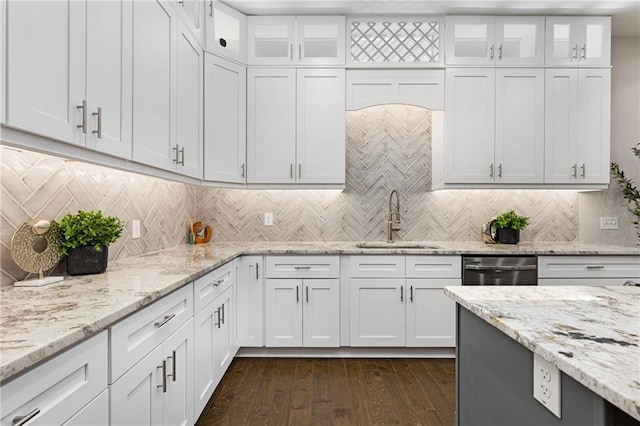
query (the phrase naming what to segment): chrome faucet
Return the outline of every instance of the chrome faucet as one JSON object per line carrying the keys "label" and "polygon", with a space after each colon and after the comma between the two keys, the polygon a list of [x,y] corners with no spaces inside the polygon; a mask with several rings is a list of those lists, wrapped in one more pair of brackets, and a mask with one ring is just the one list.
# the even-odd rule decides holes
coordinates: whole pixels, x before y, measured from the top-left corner
{"label": "chrome faucet", "polygon": [[[388,227],[388,238],[387,243],[393,243],[393,232],[400,230],[400,204],[399,195],[397,190],[393,190],[390,195],[389,202]],[[396,199],[395,210],[394,212],[393,205],[393,197],[395,193]]]}

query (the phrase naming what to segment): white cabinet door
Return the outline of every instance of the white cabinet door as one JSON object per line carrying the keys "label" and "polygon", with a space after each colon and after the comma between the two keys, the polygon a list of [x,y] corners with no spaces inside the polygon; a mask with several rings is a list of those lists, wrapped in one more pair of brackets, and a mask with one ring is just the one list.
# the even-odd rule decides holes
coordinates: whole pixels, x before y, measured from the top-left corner
{"label": "white cabinet door", "polygon": [[281,65],[294,64],[296,52],[294,52],[296,39],[295,34],[295,16],[249,16],[247,21],[248,29],[248,63],[251,65]]}
{"label": "white cabinet door", "polygon": [[495,69],[472,69],[450,68],[446,70],[445,101],[446,105],[445,124],[446,129],[445,164],[445,182],[450,183],[493,183],[495,174],[494,153],[495,94]]}
{"label": "white cabinet door", "polygon": [[130,159],[132,154],[132,63],[132,21],[133,2],[125,0],[117,1],[87,1],[86,56],[86,94],[89,126],[86,136],[86,147],[94,149],[118,157]]}
{"label": "white cabinet door", "polygon": [[296,159],[296,79],[295,69],[271,69],[249,68],[247,75],[248,82],[247,97],[247,183],[295,183],[294,170]]}
{"label": "white cabinet door", "polygon": [[244,183],[246,174],[246,71],[245,67],[210,54],[205,54],[205,128],[204,157],[205,161],[204,180],[237,183]]}
{"label": "white cabinet door", "polygon": [[202,124],[203,110],[203,52],[196,40],[186,28],[185,24],[180,20],[176,44],[176,76],[175,80],[176,88],[176,136],[175,143],[178,147],[177,172],[191,177],[202,178],[203,160],[203,128]]}
{"label": "white cabinet door", "polygon": [[546,17],[546,65],[591,66],[610,66],[611,58],[611,17]]}
{"label": "white cabinet door", "polygon": [[265,324],[266,340],[265,342],[267,347],[302,347],[303,343],[302,335],[303,331],[302,322],[302,280],[294,279],[267,279],[265,293]]}
{"label": "white cabinet door", "polygon": [[102,393],[67,421],[62,426],[103,426],[109,424],[109,390],[105,389]]}
{"label": "white cabinet door", "polygon": [[145,425],[152,426],[162,424],[163,414],[162,402],[163,398],[162,373],[162,346],[158,346],[112,385],[110,410],[111,424],[116,425],[134,425],[141,426]]}
{"label": "white cabinet door", "polygon": [[345,96],[345,70],[331,69],[327,70],[307,69],[297,69],[297,183],[333,183],[340,184],[345,182],[345,151],[346,125]]}
{"label": "white cabinet door", "polygon": [[577,149],[578,179],[579,183],[597,183],[608,184],[610,180],[610,132],[611,122],[610,118],[611,108],[611,69],[579,69],[578,74],[578,128],[577,132],[578,142]]}
{"label": "white cabinet door", "polygon": [[237,322],[237,329],[239,345],[243,347],[260,347],[264,346],[263,332],[264,328],[263,309],[264,292],[263,285],[263,258],[260,256],[242,256],[239,260],[236,289],[237,293],[236,301],[242,301],[236,304]]}
{"label": "white cabinet door", "polygon": [[578,140],[578,69],[546,69],[545,98],[545,183],[575,183],[577,178],[577,167],[576,152]]}
{"label": "white cabinet door", "polygon": [[496,106],[495,129],[495,183],[543,183],[544,175],[544,120],[545,116],[544,95],[544,69],[513,68],[496,69]]}
{"label": "white cabinet door", "polygon": [[610,112],[610,69],[548,69],[546,72],[545,183],[609,183]]}
{"label": "white cabinet door", "polygon": [[302,318],[303,330],[303,347],[339,347],[340,343],[340,314],[339,279],[307,279],[303,281],[305,302],[303,306],[303,314]]}
{"label": "white cabinet door", "polygon": [[407,338],[407,347],[455,347],[455,302],[444,294],[443,290],[444,286],[461,285],[461,279],[408,279],[406,284],[408,288],[408,298],[406,314]]}
{"label": "white cabinet door", "polygon": [[162,357],[166,365],[166,392],[163,396],[163,425],[194,425],[194,400],[193,396],[194,388],[194,321],[191,319],[163,343]]}
{"label": "white cabinet door", "polygon": [[205,3],[201,0],[181,0],[175,1],[175,6],[183,16],[183,20],[187,26],[189,31],[192,32],[199,42],[202,42],[204,38],[204,15]]}
{"label": "white cabinet door", "polygon": [[246,57],[247,43],[246,39],[247,33],[247,16],[227,6],[219,1],[210,0],[206,2],[205,26],[206,32],[206,48],[207,50],[242,63],[246,63]]}
{"label": "white cabinet door", "polygon": [[544,65],[545,55],[544,33],[545,31],[545,18],[540,16],[500,16],[495,18],[496,31],[495,35],[496,37],[494,57],[496,65]]}
{"label": "white cabinet door", "polygon": [[176,42],[176,21],[170,5],[163,0],[133,1],[134,16],[133,21],[134,40],[133,47],[133,159],[141,163],[169,170],[174,170],[176,158],[173,154],[175,129],[175,86],[172,79],[175,69],[174,53]]}
{"label": "white cabinet door", "polygon": [[341,16],[300,16],[296,18],[296,29],[297,51],[297,63],[301,65],[345,65],[345,17]]}
{"label": "white cabinet door", "polygon": [[6,121],[9,125],[52,138],[71,143],[84,145],[86,132],[81,129],[83,122],[88,127],[89,111],[82,108],[85,97],[85,56],[86,2],[69,0],[65,1],[12,1],[6,3],[7,17],[7,103]]}
{"label": "white cabinet door", "polygon": [[360,347],[405,346],[405,314],[404,291],[405,279],[389,279],[359,278],[350,280],[350,346]]}
{"label": "white cabinet door", "polygon": [[446,19],[446,63],[450,65],[490,65],[494,63],[495,53],[495,17],[487,16],[448,16]]}

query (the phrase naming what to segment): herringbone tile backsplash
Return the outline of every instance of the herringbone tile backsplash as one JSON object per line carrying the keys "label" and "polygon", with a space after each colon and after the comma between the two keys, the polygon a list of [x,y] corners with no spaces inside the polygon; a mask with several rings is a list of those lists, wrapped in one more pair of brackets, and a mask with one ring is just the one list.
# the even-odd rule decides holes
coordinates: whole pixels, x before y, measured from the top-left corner
{"label": "herringbone tile backsplash", "polygon": [[[480,227],[489,218],[510,209],[531,217],[531,224],[521,235],[522,241],[571,241],[577,239],[578,231],[577,193],[573,191],[541,191],[533,190],[503,191],[451,190],[431,192],[431,117],[429,111],[412,106],[386,105],[347,113],[347,162],[346,187],[345,191],[306,191],[300,190],[260,191],[204,188],[198,189],[197,213],[199,220],[213,225],[213,239],[220,241],[279,241],[290,240],[315,241],[383,240],[386,236],[386,226],[389,194],[394,188],[399,191],[401,200],[402,228],[397,234],[401,240],[480,240]],[[274,226],[263,226],[264,212],[274,212]]]}
{"label": "herringbone tile backsplash", "polygon": [[[109,260],[129,257],[176,246],[185,242],[188,231],[187,224],[190,219],[195,217],[195,187],[130,173],[25,151],[19,151],[2,147],[0,151],[1,158],[0,177],[2,184],[0,220],[1,224],[0,247],[1,285],[9,285],[19,279],[23,279],[28,275],[15,265],[10,256],[11,239],[17,227],[22,223],[33,218],[54,219],[59,220],[68,212],[74,213],[80,210],[101,210],[105,215],[121,217],[126,223],[123,235],[109,250]],[[141,238],[133,240],[130,233],[132,219],[141,219]]]}
{"label": "herringbone tile backsplash", "polygon": [[[0,178],[2,185],[0,200],[0,285],[9,285],[28,276],[14,264],[9,253],[11,238],[18,225],[31,218],[60,219],[65,213],[80,210],[102,210],[104,214],[118,216],[127,222],[123,237],[110,248],[110,260],[124,258],[175,246],[186,242],[187,223],[192,217],[212,225],[214,241],[344,241],[383,240],[386,236],[386,219],[390,190],[398,189],[401,201],[402,228],[397,234],[401,240],[480,240],[480,225],[491,217],[510,209],[531,217],[531,224],[521,235],[522,240],[573,241],[578,237],[578,194],[573,191],[431,191],[431,132],[429,111],[411,106],[383,106],[347,113],[347,164],[346,187],[345,191],[279,190],[245,190],[202,188],[9,148],[0,148]],[[131,219],[141,219],[143,238],[134,240],[130,237]],[[274,212],[274,226],[263,226],[264,212]]]}

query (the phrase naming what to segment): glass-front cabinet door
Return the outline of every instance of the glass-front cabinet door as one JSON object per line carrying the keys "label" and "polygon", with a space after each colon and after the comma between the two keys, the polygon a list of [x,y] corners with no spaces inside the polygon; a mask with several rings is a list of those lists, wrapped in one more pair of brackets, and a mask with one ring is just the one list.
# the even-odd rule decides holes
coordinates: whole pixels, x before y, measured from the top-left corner
{"label": "glass-front cabinet door", "polygon": [[291,64],[295,63],[295,30],[295,16],[250,16],[248,19],[248,61],[250,65],[276,65]]}
{"label": "glass-front cabinet door", "polygon": [[341,16],[299,16],[297,19],[297,60],[298,64],[311,65],[345,65],[345,18]]}
{"label": "glass-front cabinet door", "polygon": [[546,17],[546,65],[595,66],[610,66],[610,55],[611,21],[610,17]]}
{"label": "glass-front cabinet door", "polygon": [[495,18],[488,16],[448,16],[446,24],[446,63],[453,65],[490,65],[494,63],[495,53]]}
{"label": "glass-front cabinet door", "polygon": [[495,60],[497,65],[544,65],[544,28],[545,22],[544,17],[529,16],[515,17],[503,16],[505,17],[496,17],[496,27]]}

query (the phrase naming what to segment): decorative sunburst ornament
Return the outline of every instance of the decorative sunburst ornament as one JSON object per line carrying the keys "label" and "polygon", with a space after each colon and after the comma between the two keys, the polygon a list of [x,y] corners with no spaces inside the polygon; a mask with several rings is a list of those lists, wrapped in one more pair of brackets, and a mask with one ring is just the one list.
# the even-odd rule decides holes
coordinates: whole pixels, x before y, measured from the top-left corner
{"label": "decorative sunburst ornament", "polygon": [[39,278],[14,282],[14,286],[36,287],[43,286],[64,280],[62,276],[54,276],[44,277],[44,271],[50,270],[57,265],[62,257],[60,250],[61,234],[57,223],[39,219],[35,219],[22,223],[18,228],[14,234],[11,243],[11,254],[14,261],[19,267],[27,272],[39,274]]}

